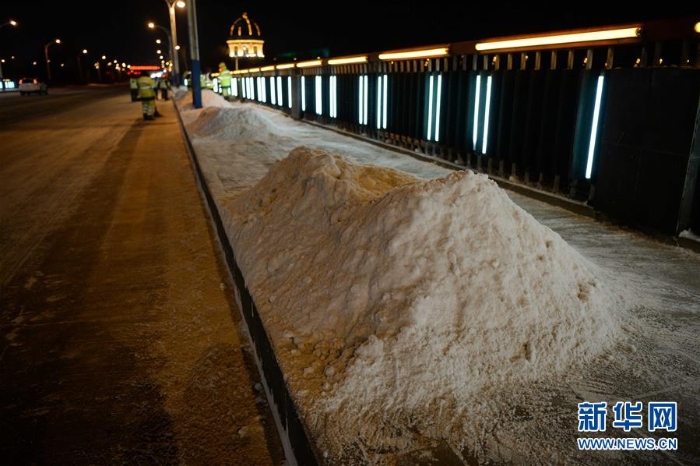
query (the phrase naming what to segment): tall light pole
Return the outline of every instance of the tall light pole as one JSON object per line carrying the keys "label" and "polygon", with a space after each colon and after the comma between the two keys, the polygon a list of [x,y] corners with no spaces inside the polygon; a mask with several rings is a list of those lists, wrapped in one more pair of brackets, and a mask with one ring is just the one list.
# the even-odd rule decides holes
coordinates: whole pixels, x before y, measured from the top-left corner
{"label": "tall light pole", "polygon": [[[11,19],[10,20],[2,24],[0,24],[0,29],[5,26],[10,25],[14,27],[15,27],[19,24],[17,22]],[[1,82],[3,78],[2,65],[1,59],[0,62],[0,80]],[[0,90],[4,90],[4,85],[0,84]]]}
{"label": "tall light pole", "polygon": [[164,0],[169,10],[171,49],[174,52],[171,56],[173,64],[173,85],[179,86],[180,82],[180,75],[179,58],[177,54],[178,44],[177,45],[178,38],[177,33],[175,7],[184,8],[185,6],[185,2],[181,0]]}
{"label": "tall light pole", "polygon": [[201,73],[199,55],[198,33],[197,26],[196,4],[196,0],[190,0],[188,11],[188,26],[192,76],[193,106],[197,109],[202,108],[201,84],[200,77]]}
{"label": "tall light pole", "polygon": [[47,71],[47,80],[50,84],[51,80],[50,63],[48,52],[48,49],[50,45],[54,43],[58,44],[62,43],[60,39],[55,39],[55,40],[48,43],[44,46]]}
{"label": "tall light pole", "polygon": [[[82,59],[80,55],[76,55],[76,58],[78,66],[78,79],[81,83],[85,80],[85,82],[89,82],[89,79],[85,79],[82,68]],[[87,49],[83,49],[82,52],[83,55],[87,55],[88,52]]]}
{"label": "tall light pole", "polygon": [[174,51],[175,51],[172,38],[170,33],[167,29],[152,22],[148,22],[148,27],[152,29],[157,28],[163,30],[166,34],[169,40],[170,46],[170,54],[171,60],[173,63],[173,68],[176,59],[172,57],[174,57]]}

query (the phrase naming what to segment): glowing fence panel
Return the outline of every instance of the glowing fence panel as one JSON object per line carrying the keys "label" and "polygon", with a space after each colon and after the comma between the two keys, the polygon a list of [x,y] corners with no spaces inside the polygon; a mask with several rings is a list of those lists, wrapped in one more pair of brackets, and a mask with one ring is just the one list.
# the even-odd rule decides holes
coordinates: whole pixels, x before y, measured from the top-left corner
{"label": "glowing fence panel", "polygon": [[270,90],[270,95],[271,99],[270,100],[272,105],[277,105],[277,95],[275,83],[275,78],[270,76],[269,80]]}
{"label": "glowing fence panel", "polygon": [[254,85],[254,81],[252,77],[247,77],[246,80],[246,84],[248,91],[248,99],[252,100],[255,99]]}
{"label": "glowing fence panel", "polygon": [[481,146],[480,154],[487,154],[491,111],[490,111],[492,92],[492,76],[487,76],[485,86],[482,86],[482,76],[478,74],[475,78],[475,83],[473,119],[473,133],[472,135],[473,149],[476,153],[480,142]]}
{"label": "glowing fence panel", "polygon": [[322,115],[323,111],[322,102],[322,76],[315,76],[315,111],[317,115]]}
{"label": "glowing fence panel", "polygon": [[593,114],[590,139],[585,176],[586,179],[590,179],[591,177],[595,153],[595,149],[600,113],[601,100],[604,82],[604,76],[600,75],[598,79],[595,100],[594,112]]}
{"label": "glowing fence panel", "polygon": [[360,125],[366,125],[368,121],[368,75],[360,75],[359,78],[359,106],[358,104],[359,111],[358,120]]}
{"label": "glowing fence panel", "polygon": [[487,154],[487,146],[489,125],[490,111],[491,96],[492,82],[492,76],[488,76],[487,80],[486,93],[485,103],[484,118],[484,124],[482,146],[482,154]]}
{"label": "glowing fence panel", "polygon": [[260,85],[261,89],[261,97],[262,97],[261,101],[264,103],[268,102],[267,101],[267,90],[266,81],[264,77],[260,77],[259,80]]}
{"label": "glowing fence panel", "polygon": [[478,134],[479,122],[480,99],[481,87],[481,76],[477,74],[476,78],[475,91],[474,110],[473,133],[473,146],[476,151]]}
{"label": "glowing fence panel", "polygon": [[439,141],[440,129],[441,101],[442,83],[442,75],[438,75],[437,78],[436,100],[435,127],[435,132],[434,139],[437,143]]}
{"label": "glowing fence panel", "polygon": [[330,77],[330,90],[329,88],[330,94],[329,100],[330,112],[330,117],[335,118],[337,117],[337,77],[334,75]]}
{"label": "glowing fence panel", "polygon": [[239,86],[240,82],[239,78],[233,78],[232,81],[232,94],[234,97],[238,97],[239,95]]}
{"label": "glowing fence panel", "polygon": [[433,107],[433,86],[434,76],[431,75],[429,78],[428,92],[429,92],[428,100],[427,135],[426,139],[431,141],[432,137],[432,126],[431,121],[432,123]]}
{"label": "glowing fence panel", "polygon": [[428,106],[426,139],[429,140],[439,141],[440,121],[442,82],[442,75],[430,75],[428,83]]}
{"label": "glowing fence panel", "polygon": [[378,77],[377,82],[377,104],[376,127],[378,129],[386,129],[387,125],[387,74]]}
{"label": "glowing fence panel", "polygon": [[290,108],[291,110],[292,104],[292,80],[291,76],[288,76],[287,80],[288,92],[288,108]]}
{"label": "glowing fence panel", "polygon": [[278,104],[279,106],[283,106],[283,95],[282,80],[281,76],[277,76],[276,81],[278,100]]}
{"label": "glowing fence panel", "polygon": [[302,111],[306,111],[306,93],[305,76],[301,76],[301,109]]}

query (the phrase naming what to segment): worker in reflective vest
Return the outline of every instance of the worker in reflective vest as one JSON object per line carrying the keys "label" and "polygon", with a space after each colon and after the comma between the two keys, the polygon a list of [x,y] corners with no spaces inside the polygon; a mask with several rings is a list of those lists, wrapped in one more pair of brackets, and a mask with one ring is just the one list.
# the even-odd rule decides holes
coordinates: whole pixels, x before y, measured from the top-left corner
{"label": "worker in reflective vest", "polygon": [[218,79],[220,84],[221,94],[227,100],[232,94],[232,76],[225,63],[221,62],[219,65],[219,75]]}
{"label": "worker in reflective vest", "polygon": [[134,102],[138,100],[138,86],[137,77],[132,75],[129,79],[131,96],[131,101]]}
{"label": "worker in reflective vest", "polygon": [[143,120],[153,120],[155,116],[160,116],[157,111],[156,104],[156,85],[154,80],[152,79],[147,71],[142,71],[140,76],[137,81],[139,94],[139,99],[142,104]]}

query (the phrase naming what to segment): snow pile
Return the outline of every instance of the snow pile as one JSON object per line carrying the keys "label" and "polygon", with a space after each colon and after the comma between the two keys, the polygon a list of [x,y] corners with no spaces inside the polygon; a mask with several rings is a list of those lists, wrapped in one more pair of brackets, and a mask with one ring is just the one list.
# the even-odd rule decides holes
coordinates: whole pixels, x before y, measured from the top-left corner
{"label": "snow pile", "polygon": [[189,129],[196,139],[214,138],[218,140],[251,139],[259,139],[266,140],[277,135],[274,132],[274,125],[253,108],[243,108],[235,109],[228,107],[219,107],[214,106],[203,108],[196,120],[190,124]]}
{"label": "snow pile", "polygon": [[503,409],[497,393],[523,391],[527,384],[556,375],[598,355],[622,334],[616,314],[624,300],[616,291],[605,289],[593,266],[556,234],[519,207],[487,176],[460,170],[442,178],[426,180],[389,168],[358,164],[323,151],[300,147],[275,164],[258,183],[228,204],[227,228],[240,268],[265,324],[291,392],[320,449],[333,461],[351,454],[368,459],[413,448],[418,437],[445,440],[456,450],[478,441]]}

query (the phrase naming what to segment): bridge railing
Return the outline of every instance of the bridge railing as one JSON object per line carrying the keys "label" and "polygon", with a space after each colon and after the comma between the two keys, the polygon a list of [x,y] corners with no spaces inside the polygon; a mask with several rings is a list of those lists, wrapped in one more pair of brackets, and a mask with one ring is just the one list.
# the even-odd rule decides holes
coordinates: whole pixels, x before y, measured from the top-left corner
{"label": "bridge railing", "polygon": [[416,152],[455,167],[469,168],[546,193],[590,206],[602,215],[639,227],[674,235],[688,228],[700,233],[700,48],[700,17],[670,20],[473,41],[284,64],[235,71],[233,96],[283,111],[295,118],[311,121]]}

